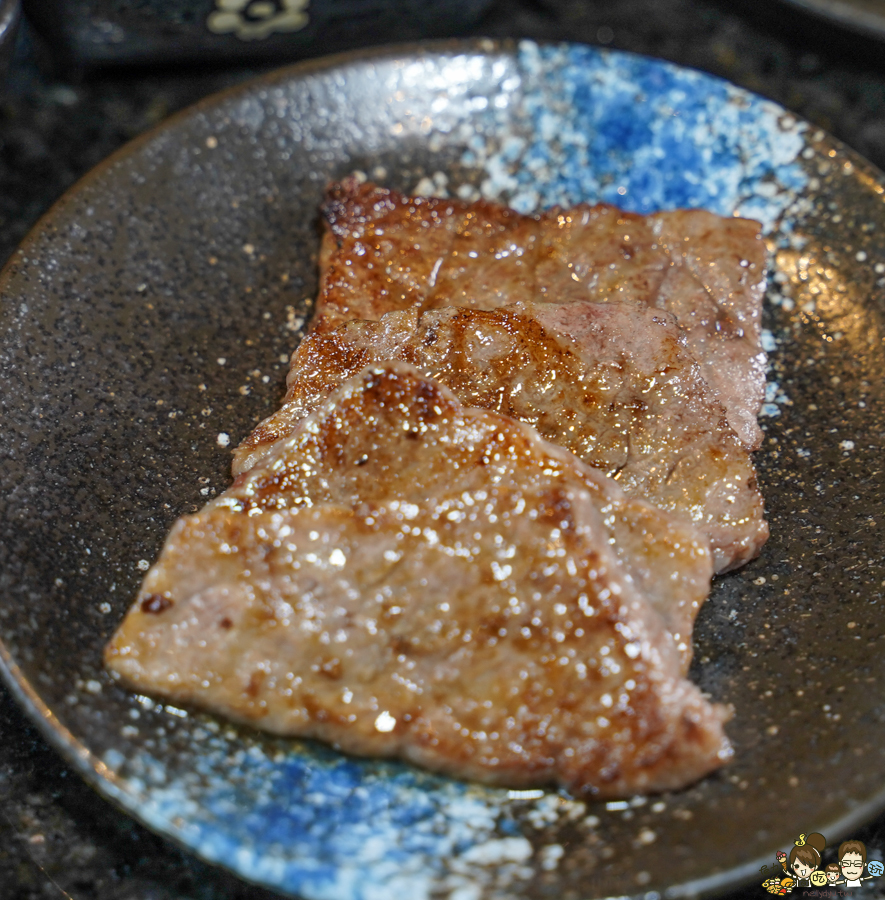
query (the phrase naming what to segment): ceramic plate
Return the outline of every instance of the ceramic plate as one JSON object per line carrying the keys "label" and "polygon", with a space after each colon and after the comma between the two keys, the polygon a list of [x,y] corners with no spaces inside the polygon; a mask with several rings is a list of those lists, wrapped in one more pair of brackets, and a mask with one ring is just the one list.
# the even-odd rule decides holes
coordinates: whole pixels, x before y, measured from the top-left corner
{"label": "ceramic plate", "polygon": [[829,19],[851,29],[880,39],[885,38],[885,0],[785,0],[793,5],[806,11]]}
{"label": "ceramic plate", "polygon": [[[0,282],[0,626],[2,671],[11,688],[57,747],[98,789],[152,828],[254,881],[313,900],[642,896],[650,899],[714,892],[754,877],[803,831],[838,838],[885,806],[885,639],[883,562],[885,395],[883,308],[885,217],[882,176],[851,152],[781,109],[709,76],[656,61],[587,47],[473,42],[376,51],[292,67],[205,102],[130,145],[81,182],[43,220],[13,258]],[[193,511],[228,484],[229,451],[282,396],[286,358],[300,337],[317,281],[317,206],[326,182],[356,170],[395,188],[498,198],[521,209],[602,199],[639,212],[691,205],[758,218],[765,226],[773,263],[764,324],[771,365],[758,466],[773,534],[760,560],[718,581],[697,623],[694,677],[717,701],[733,705],[734,764],[678,794],[589,805],[552,791],[508,791],[468,785],[394,763],[348,758],[318,744],[273,739],[122,691],[101,670],[101,652],[176,516]]]}

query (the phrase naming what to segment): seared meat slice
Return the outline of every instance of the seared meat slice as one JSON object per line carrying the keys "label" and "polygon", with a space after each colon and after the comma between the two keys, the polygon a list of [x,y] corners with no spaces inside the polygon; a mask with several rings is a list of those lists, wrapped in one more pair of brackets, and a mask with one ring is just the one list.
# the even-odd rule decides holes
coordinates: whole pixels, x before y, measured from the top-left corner
{"label": "seared meat slice", "polygon": [[765,287],[765,249],[757,222],[731,217],[726,219],[703,210],[680,210],[653,214],[646,217],[628,214],[609,206],[581,206],[565,211],[554,210],[541,216],[542,245],[536,270],[538,292],[546,301],[561,302],[567,299],[632,300],[672,312],[686,334],[688,351],[698,361],[704,379],[715,390],[727,412],[729,424],[749,449],[757,449],[762,440],[757,418],[764,396],[766,357],[761,345],[761,310]]}
{"label": "seared meat slice", "polygon": [[669,514],[640,499],[627,497],[612,479],[584,465],[569,452],[542,440],[535,430],[504,415],[464,407],[447,389],[400,363],[387,363],[389,371],[352,378],[289,435],[279,440],[256,466],[239,476],[224,502],[243,504],[247,508],[326,502],[354,506],[362,502],[383,502],[390,498],[417,503],[451,489],[455,471],[459,491],[485,491],[488,486],[523,485],[531,478],[542,485],[572,483],[575,491],[588,491],[603,515],[607,538],[634,583],[664,619],[688,668],[693,621],[709,592],[712,564],[708,541],[683,517]]}
{"label": "seared meat slice", "polygon": [[349,382],[255,469],[197,515],[179,519],[125,621],[106,649],[106,664],[134,689],[201,706],[275,733],[320,738],[350,753],[400,757],[455,776],[512,786],[558,783],[580,795],[611,797],[680,788],[722,764],[732,753],[722,730],[724,710],[707,702],[682,673],[683,661],[660,617],[637,591],[612,550],[597,497],[582,485],[581,465],[563,451],[548,447],[526,427],[491,413],[462,408],[447,391],[401,365],[366,371]]}
{"label": "seared meat slice", "polygon": [[758,447],[762,439],[756,420],[764,396],[765,356],[761,346],[761,306],[765,285],[765,250],[758,223],[697,210],[663,212],[644,217],[603,205],[555,209],[527,217],[486,200],[471,204],[449,199],[407,197],[371,184],[349,179],[330,186],[323,209],[326,228],[320,258],[321,283],[312,330],[324,332],[352,319],[378,320],[384,313],[416,307],[420,310],[455,305],[487,310],[521,301],[626,300],[672,312],[686,333],[688,349],[725,408],[730,426],[751,450]]}
{"label": "seared meat slice", "polygon": [[353,319],[376,319],[393,310],[459,305],[485,309],[537,298],[535,270],[539,220],[485,200],[470,204],[455,200],[407,196],[350,178],[329,186],[322,210],[325,227],[320,256],[320,288],[311,330],[326,331]]}
{"label": "seared meat slice", "polygon": [[259,425],[235,453],[234,472],[247,471],[270,445],[284,435],[344,381],[366,366],[392,359],[405,360],[450,388],[464,405],[497,410],[535,427],[543,437],[573,452],[586,463],[613,476],[628,495],[647,499],[658,507],[687,516],[710,539],[717,573],[727,571],[756,556],[769,533],[750,455],[725,422],[725,413],[685,348],[685,338],[670,314],[629,303],[577,301],[565,304],[518,304],[486,311],[457,308],[390,313],[377,322],[354,321],[335,330],[309,334],[293,356],[283,408]]}

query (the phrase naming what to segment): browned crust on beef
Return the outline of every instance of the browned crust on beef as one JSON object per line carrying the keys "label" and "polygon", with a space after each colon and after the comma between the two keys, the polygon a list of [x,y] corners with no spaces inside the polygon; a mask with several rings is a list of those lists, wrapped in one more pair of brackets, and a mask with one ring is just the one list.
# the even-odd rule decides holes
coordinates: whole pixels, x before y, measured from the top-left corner
{"label": "browned crust on beef", "polygon": [[450,392],[401,362],[364,370],[349,381],[257,466],[198,514],[179,519],[132,609],[106,650],[106,663],[128,686],[184,703],[193,703],[279,734],[319,737],[351,753],[401,757],[456,776],[513,786],[558,783],[580,795],[609,797],[680,788],[720,766],[732,753],[722,731],[724,709],[709,704],[683,676],[684,661],[660,613],[643,598],[609,544],[606,520],[619,492],[616,487],[591,489],[599,477],[565,451],[544,443],[531,429],[491,412],[463,408]]}
{"label": "browned crust on beef", "polygon": [[422,310],[454,305],[485,310],[524,301],[566,302],[574,300],[628,301],[667,310],[676,316],[686,335],[688,348],[727,411],[728,423],[750,450],[759,446],[761,435],[756,420],[764,396],[765,356],[761,346],[761,306],[765,283],[765,250],[758,222],[717,216],[702,210],[679,210],[640,217],[600,203],[524,216],[493,202],[411,197],[351,178],[330,186],[323,209],[325,228],[321,254],[321,282],[312,330],[323,333],[353,319],[377,320],[387,312],[416,308]]}
{"label": "browned crust on beef", "polygon": [[728,571],[755,557],[769,534],[750,454],[726,423],[724,410],[685,347],[685,338],[669,313],[631,303],[576,301],[565,304],[517,304],[488,311],[451,307],[420,312],[415,308],[385,315],[377,322],[357,320],[332,331],[310,333],[293,355],[283,407],[259,425],[235,453],[234,473],[246,472],[276,440],[284,436],[339,385],[365,366],[399,358],[449,387],[464,405],[496,410],[535,427],[544,438],[575,453],[584,462],[615,478],[627,495],[645,499],[663,509],[685,516],[710,539],[717,572]]}

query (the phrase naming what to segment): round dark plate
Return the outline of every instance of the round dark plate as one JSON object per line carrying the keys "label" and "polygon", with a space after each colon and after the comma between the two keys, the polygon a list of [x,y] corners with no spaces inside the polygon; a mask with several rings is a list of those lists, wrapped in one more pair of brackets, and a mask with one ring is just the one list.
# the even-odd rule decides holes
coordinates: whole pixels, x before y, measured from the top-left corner
{"label": "round dark plate", "polygon": [[[375,51],[296,66],[200,104],[124,149],[79,184],[40,222],[0,279],[0,672],[56,747],[101,791],[149,826],[245,877],[314,900],[642,896],[649,899],[715,892],[754,877],[802,832],[821,831],[833,842],[885,806],[885,622],[881,616],[885,583],[880,523],[885,517],[883,472],[885,224],[882,176],[844,147],[770,103],[708,76],[656,61],[587,47],[475,42]],[[735,763],[680,794],[587,805],[555,792],[493,790],[429,775],[405,765],[344,757],[318,744],[274,739],[124,692],[101,669],[101,652],[176,516],[194,510],[228,484],[229,451],[282,395],[287,356],[299,339],[317,283],[317,206],[326,182],[355,170],[394,188],[498,197],[522,209],[599,198],[639,211],[689,205],[757,217],[765,226],[773,263],[765,323],[771,366],[758,465],[773,535],[758,561],[718,581],[697,623],[694,677],[716,700],[734,705]]]}
{"label": "round dark plate", "polygon": [[880,39],[885,39],[885,0],[784,0],[794,6],[821,17],[837,22],[841,25],[858,32]]}

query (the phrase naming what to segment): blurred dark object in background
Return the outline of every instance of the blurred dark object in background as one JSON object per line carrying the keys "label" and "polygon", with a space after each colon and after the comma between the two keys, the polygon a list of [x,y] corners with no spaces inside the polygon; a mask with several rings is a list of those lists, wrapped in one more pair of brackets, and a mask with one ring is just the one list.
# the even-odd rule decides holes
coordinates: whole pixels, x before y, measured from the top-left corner
{"label": "blurred dark object in background", "polygon": [[844,26],[860,33],[880,38],[885,38],[885,4],[880,0],[786,0],[797,7],[812,14],[835,21]]}
{"label": "blurred dark object in background", "polygon": [[58,59],[72,68],[87,68],[109,64],[284,61],[367,45],[465,34],[492,0],[278,0],[25,0],[26,16],[51,46]]}
{"label": "blurred dark object in background", "polygon": [[0,0],[0,78],[5,76],[12,58],[20,17],[20,0]]}

